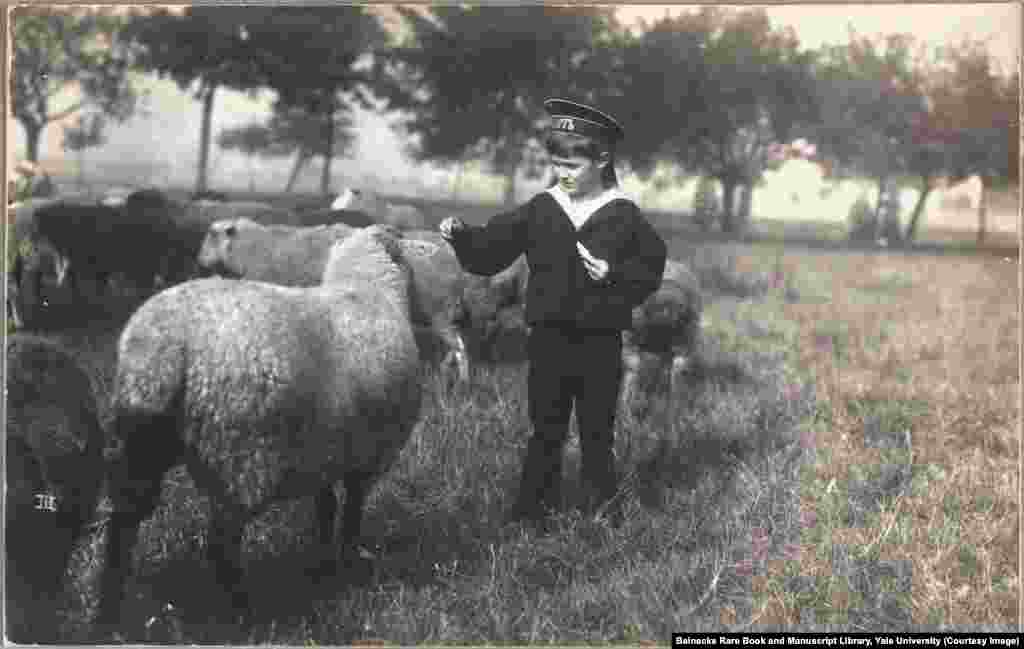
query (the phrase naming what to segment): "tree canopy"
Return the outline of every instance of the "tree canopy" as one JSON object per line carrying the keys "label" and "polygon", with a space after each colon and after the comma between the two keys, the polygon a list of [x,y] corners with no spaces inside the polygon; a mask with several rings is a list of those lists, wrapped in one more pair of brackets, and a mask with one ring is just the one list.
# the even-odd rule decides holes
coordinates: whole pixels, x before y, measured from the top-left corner
{"label": "tree canopy", "polygon": [[[47,125],[84,112],[100,114],[121,123],[130,118],[136,109],[140,96],[129,73],[132,53],[120,35],[125,19],[106,10],[56,9],[21,6],[12,10],[13,56],[11,82],[11,105],[13,115],[25,130],[28,160],[38,162],[40,137]],[[62,94],[73,95],[69,104],[56,105]]]}
{"label": "tree canopy", "polygon": [[487,161],[508,178],[506,201],[515,196],[514,177],[523,157],[524,147],[545,114],[542,101],[553,95],[585,101],[593,97],[593,89],[602,87],[606,72],[600,52],[603,44],[611,37],[615,24],[613,10],[604,8],[539,5],[511,5],[496,11],[491,7],[472,5],[432,6],[428,12],[398,8],[412,36],[383,55],[377,65],[386,109],[402,111],[401,129],[413,136],[407,151],[416,159],[454,162],[470,156]]}

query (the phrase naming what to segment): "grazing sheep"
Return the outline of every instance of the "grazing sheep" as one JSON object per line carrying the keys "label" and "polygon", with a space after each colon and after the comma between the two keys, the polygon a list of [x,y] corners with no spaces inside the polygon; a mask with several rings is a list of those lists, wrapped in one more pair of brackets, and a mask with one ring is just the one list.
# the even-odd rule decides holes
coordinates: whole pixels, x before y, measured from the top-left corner
{"label": "grazing sheep", "polygon": [[87,522],[93,518],[104,475],[103,455],[104,437],[97,416],[96,403],[88,376],[67,350],[50,340],[25,334],[11,334],[6,339],[6,527],[6,557],[8,633],[15,642],[26,643],[54,640],[56,597],[60,595],[69,557]]}
{"label": "grazing sheep", "polygon": [[350,557],[357,546],[364,501],[375,480],[392,465],[420,416],[421,396],[418,354],[410,321],[410,269],[402,257],[395,229],[376,226],[358,231],[332,247],[321,285],[309,288],[284,287],[261,282],[212,278],[191,281],[160,292],[140,307],[121,333],[113,399],[114,431],[123,444],[121,456],[112,463],[109,489],[113,504],[101,589],[98,629],[103,633],[120,623],[121,600],[140,523],[153,512],[159,501],[162,475],[171,467],[184,462],[198,487],[210,497],[212,509],[209,551],[218,581],[230,593],[233,606],[251,622],[248,594],[241,589],[241,541],[246,523],[278,501],[316,494],[319,540],[331,567],[337,501],[333,486],[340,480],[346,489],[342,539],[343,556]]}
{"label": "grazing sheep", "polygon": [[80,294],[78,282],[82,276],[92,276],[101,288],[114,274],[122,274],[144,289],[153,289],[158,276],[170,281],[185,279],[189,271],[187,261],[193,257],[199,235],[179,226],[172,213],[166,208],[154,205],[145,198],[134,203],[127,200],[121,207],[113,207],[62,202],[40,208],[35,215],[37,237],[47,240],[67,262],[66,277],[74,297]]}
{"label": "grazing sheep", "polygon": [[295,225],[296,215],[290,210],[259,202],[247,201],[229,201],[225,202],[202,200],[189,204],[190,220],[202,225],[204,229],[215,221],[229,219],[246,218],[265,225],[278,224]]}
{"label": "grazing sheep", "polygon": [[7,303],[13,317],[21,321],[16,327],[30,326],[38,308],[45,304],[42,298],[42,286],[45,278],[49,277],[58,283],[62,282],[67,268],[66,259],[61,256],[53,245],[39,236],[36,224],[36,211],[43,207],[55,204],[59,200],[50,198],[37,198],[18,202],[9,207],[7,234],[8,258],[11,265],[7,283],[8,288]]}
{"label": "grazing sheep", "polygon": [[297,225],[308,227],[323,225],[343,224],[353,227],[366,227],[376,222],[366,213],[362,211],[349,209],[321,209],[296,213]]}
{"label": "grazing sheep", "polygon": [[[284,226],[264,226],[247,219],[218,221],[211,225],[201,248],[198,263],[206,271],[232,277],[269,282],[286,286],[312,286],[319,283],[331,244],[359,230],[341,224],[304,228]],[[412,269],[414,282],[413,321],[415,325],[437,336],[444,345],[446,352],[442,364],[455,363],[462,380],[468,379],[469,369],[465,344],[457,324],[463,321],[463,294],[467,277],[450,249],[435,231],[411,231],[407,232],[399,244]]]}
{"label": "grazing sheep", "polygon": [[498,350],[509,346],[501,343],[501,337],[521,331],[516,326],[508,327],[504,325],[521,323],[525,328],[525,322],[521,317],[511,316],[506,312],[519,308],[521,310],[525,299],[528,274],[528,267],[525,256],[520,256],[510,267],[492,276],[481,276],[469,275],[464,297],[465,312],[473,335],[476,357],[496,361],[505,356]]}
{"label": "grazing sheep", "polygon": [[426,218],[420,210],[414,206],[405,204],[395,204],[385,200],[374,192],[366,190],[345,189],[331,205],[331,209],[339,209],[358,210],[370,215],[378,223],[389,224],[404,230],[426,230],[429,226]]}

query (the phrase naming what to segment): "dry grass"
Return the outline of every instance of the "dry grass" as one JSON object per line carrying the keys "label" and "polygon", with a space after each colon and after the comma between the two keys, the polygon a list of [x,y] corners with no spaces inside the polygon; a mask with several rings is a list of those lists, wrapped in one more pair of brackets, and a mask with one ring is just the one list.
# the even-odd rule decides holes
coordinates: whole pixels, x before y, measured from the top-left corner
{"label": "dry grass", "polygon": [[[800,327],[802,363],[814,371],[822,416],[812,430],[818,458],[806,478],[800,506],[817,525],[803,537],[798,572],[823,582],[833,581],[837,570],[829,545],[858,548],[860,556],[912,568],[909,592],[900,593],[915,625],[1011,624],[1017,619],[1019,588],[1019,320],[1017,263],[997,258],[913,256],[893,254],[830,255],[787,252],[782,263],[790,274],[831,300],[788,304],[784,313]],[[767,614],[798,622],[797,600],[782,593],[777,580],[767,579],[762,586]],[[849,516],[850,502],[863,495],[865,484],[889,480],[891,485],[865,517]],[[836,608],[851,607],[840,599]],[[776,566],[782,573],[794,567]]]}

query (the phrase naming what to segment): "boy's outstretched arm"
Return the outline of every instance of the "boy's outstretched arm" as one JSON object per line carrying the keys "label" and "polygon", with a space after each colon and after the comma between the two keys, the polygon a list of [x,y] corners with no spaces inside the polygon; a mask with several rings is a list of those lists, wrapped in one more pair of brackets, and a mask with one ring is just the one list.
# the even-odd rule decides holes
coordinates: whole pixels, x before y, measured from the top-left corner
{"label": "boy's outstretched arm", "polygon": [[493,275],[508,267],[527,249],[527,217],[528,203],[515,210],[495,215],[485,226],[474,226],[463,223],[459,220],[446,219],[441,225],[442,236],[450,243],[460,263],[467,271],[479,275]]}

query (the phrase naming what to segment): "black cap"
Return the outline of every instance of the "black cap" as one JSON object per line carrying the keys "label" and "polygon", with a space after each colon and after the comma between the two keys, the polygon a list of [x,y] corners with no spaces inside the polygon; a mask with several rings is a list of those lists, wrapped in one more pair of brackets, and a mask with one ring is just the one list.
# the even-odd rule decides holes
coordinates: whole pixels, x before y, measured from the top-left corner
{"label": "black cap", "polygon": [[549,128],[553,130],[570,132],[593,137],[602,137],[615,142],[624,136],[624,131],[621,125],[611,116],[590,106],[559,98],[550,98],[544,101],[544,106],[553,119]]}

